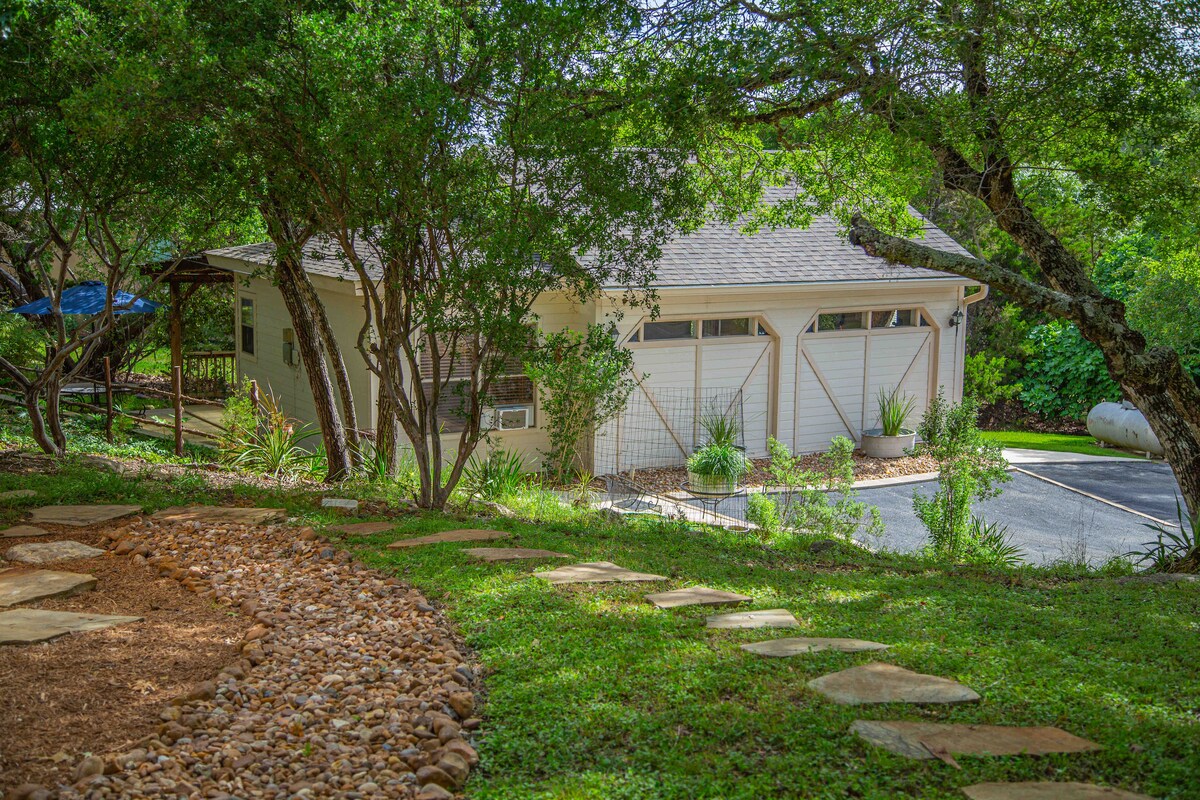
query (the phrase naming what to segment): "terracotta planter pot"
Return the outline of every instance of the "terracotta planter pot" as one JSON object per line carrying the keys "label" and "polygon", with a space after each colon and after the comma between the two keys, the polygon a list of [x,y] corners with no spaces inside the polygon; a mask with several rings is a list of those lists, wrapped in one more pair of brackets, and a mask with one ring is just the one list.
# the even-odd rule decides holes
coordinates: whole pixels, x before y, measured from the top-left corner
{"label": "terracotta planter pot", "polygon": [[871,429],[862,433],[861,444],[861,449],[865,455],[869,457],[890,459],[904,457],[911,448],[915,446],[916,432],[905,429],[897,436],[884,436],[881,429]]}

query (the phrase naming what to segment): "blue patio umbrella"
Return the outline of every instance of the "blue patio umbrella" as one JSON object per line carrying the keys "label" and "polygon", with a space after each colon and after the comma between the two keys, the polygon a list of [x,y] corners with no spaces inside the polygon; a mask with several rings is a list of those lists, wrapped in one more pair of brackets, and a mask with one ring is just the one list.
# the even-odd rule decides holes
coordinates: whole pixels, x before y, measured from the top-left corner
{"label": "blue patio umbrella", "polygon": [[[107,288],[105,283],[97,281],[85,281],[63,291],[60,300],[60,307],[63,314],[78,315],[93,315],[101,313],[105,308]],[[124,291],[119,291],[114,294],[113,314],[155,313],[163,304],[141,298]],[[44,298],[27,304],[10,309],[10,313],[26,315],[48,315],[52,313],[50,298]]]}

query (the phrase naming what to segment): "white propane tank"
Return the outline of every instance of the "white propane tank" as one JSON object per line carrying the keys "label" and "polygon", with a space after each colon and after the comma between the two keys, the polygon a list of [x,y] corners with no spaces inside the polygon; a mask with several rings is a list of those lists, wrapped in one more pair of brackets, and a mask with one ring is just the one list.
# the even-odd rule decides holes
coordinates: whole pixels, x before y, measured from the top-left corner
{"label": "white propane tank", "polygon": [[1097,405],[1090,411],[1086,423],[1088,432],[1097,440],[1123,448],[1140,452],[1146,452],[1160,456],[1164,455],[1163,447],[1149,425],[1143,414],[1131,403],[1124,401],[1120,403],[1112,402],[1104,402]]}

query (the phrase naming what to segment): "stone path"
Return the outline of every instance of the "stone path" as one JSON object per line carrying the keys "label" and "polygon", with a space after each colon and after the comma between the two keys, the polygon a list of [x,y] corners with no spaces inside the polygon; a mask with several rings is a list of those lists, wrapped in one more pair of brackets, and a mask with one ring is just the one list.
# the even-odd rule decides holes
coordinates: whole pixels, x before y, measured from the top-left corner
{"label": "stone path", "polygon": [[28,525],[18,525],[0,531],[0,538],[26,538],[44,536],[51,534],[47,530],[36,526]]}
{"label": "stone path", "polygon": [[0,493],[0,501],[33,497],[37,496],[37,491],[30,489],[17,489],[1,492]]}
{"label": "stone path", "polygon": [[571,558],[569,554],[540,549],[515,547],[511,548],[501,548],[484,547],[480,548],[468,548],[463,551],[476,560],[487,562],[506,562],[532,559]]}
{"label": "stone path", "polygon": [[975,691],[952,680],[911,671],[891,664],[873,662],[816,678],[808,682],[808,687],[835,703],[849,705],[893,703],[928,704],[952,704],[979,701],[980,697]]}
{"label": "stone path", "polygon": [[666,609],[696,605],[708,605],[712,606],[733,605],[751,601],[751,597],[731,592],[702,587],[688,587],[655,594],[646,595],[646,599],[658,608]]}
{"label": "stone path", "polygon": [[31,510],[31,522],[38,523],[82,527],[109,521],[142,512],[142,507],[138,505],[125,505],[101,504],[99,505],[63,505],[39,507]]}
{"label": "stone path", "polygon": [[45,570],[22,571],[10,570],[5,572],[0,572],[0,607],[10,607],[17,604],[73,595],[92,590],[98,582],[93,576],[76,573]]}
{"label": "stone path", "polygon": [[791,637],[741,645],[741,649],[759,655],[771,657],[785,657],[829,651],[849,653],[886,650],[890,645],[850,638]]}
{"label": "stone path", "polygon": [[643,582],[667,580],[666,576],[635,572],[618,566],[610,562],[588,562],[559,568],[551,571],[534,573],[535,576],[546,580],[553,584],[591,583],[600,582]]}
{"label": "stone path", "polygon": [[33,565],[37,565],[64,560],[94,558],[103,555],[104,551],[73,540],[61,540],[59,541],[25,543],[12,546],[4,552],[4,559],[11,561]]}
{"label": "stone path", "polygon": [[398,523],[389,521],[370,521],[366,522],[352,523],[334,526],[330,530],[350,535],[360,535],[364,536],[393,530],[397,527]]}
{"label": "stone path", "polygon": [[512,537],[511,533],[502,531],[479,529],[457,529],[412,538],[397,540],[387,546],[392,549],[396,549],[420,546],[431,544],[476,541],[489,541]]}
{"label": "stone path", "polygon": [[784,609],[771,609],[766,610],[734,613],[707,617],[706,626],[711,629],[750,629],[773,628],[797,628],[801,625],[791,612]]}
{"label": "stone path", "polygon": [[163,523],[172,523],[194,521],[212,524],[229,524],[262,525],[284,522],[287,517],[286,509],[274,508],[232,507],[197,505],[166,508],[155,513],[150,517],[154,520]]}
{"label": "stone path", "polygon": [[1154,800],[1148,796],[1134,793],[1111,787],[1104,787],[1076,782],[1031,781],[1006,783],[999,782],[983,783],[965,787],[961,791],[972,800]]}
{"label": "stone path", "polygon": [[50,640],[70,633],[98,630],[116,625],[141,621],[142,617],[86,614],[38,609],[16,609],[0,613],[0,645],[36,643]]}
{"label": "stone path", "polygon": [[942,754],[979,756],[1040,755],[1055,753],[1076,753],[1102,749],[1098,745],[1054,727],[1023,727],[895,721],[880,721],[858,720],[851,725],[851,731],[870,743],[902,756],[917,759],[942,758]]}
{"label": "stone path", "polygon": [[359,506],[359,501],[355,499],[345,498],[323,498],[320,505],[324,508],[330,508],[339,509],[347,513],[357,510]]}

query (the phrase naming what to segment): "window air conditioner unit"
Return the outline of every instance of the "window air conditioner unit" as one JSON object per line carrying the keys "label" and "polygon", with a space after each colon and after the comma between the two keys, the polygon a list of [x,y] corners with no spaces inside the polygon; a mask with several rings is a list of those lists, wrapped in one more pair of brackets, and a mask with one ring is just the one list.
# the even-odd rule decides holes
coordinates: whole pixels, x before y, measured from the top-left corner
{"label": "window air conditioner unit", "polygon": [[530,428],[532,420],[531,408],[527,406],[505,406],[492,409],[485,409],[482,414],[482,428],[486,430],[518,430]]}

